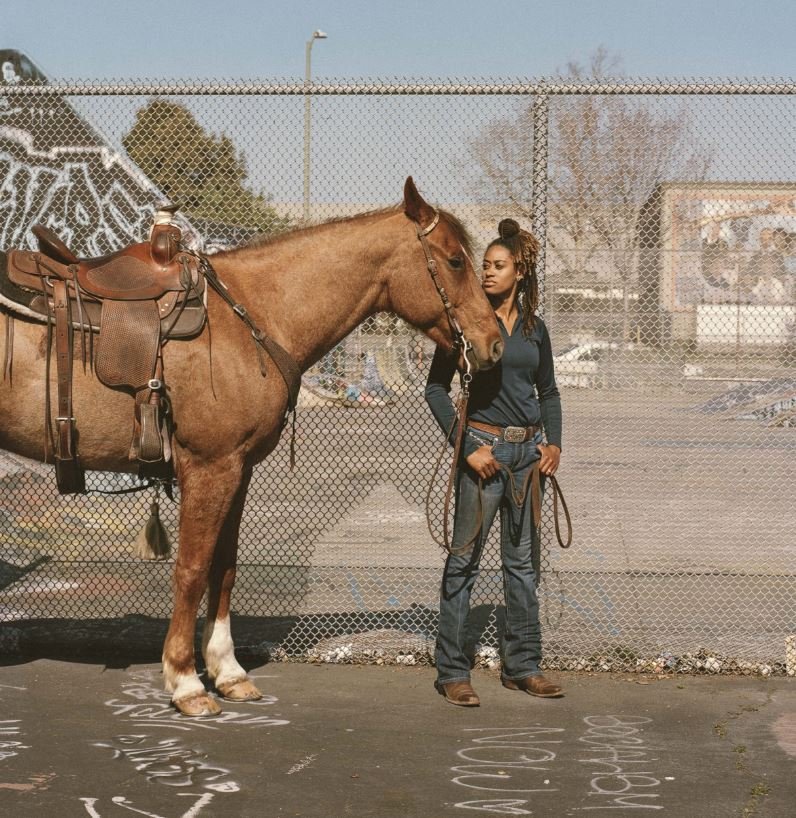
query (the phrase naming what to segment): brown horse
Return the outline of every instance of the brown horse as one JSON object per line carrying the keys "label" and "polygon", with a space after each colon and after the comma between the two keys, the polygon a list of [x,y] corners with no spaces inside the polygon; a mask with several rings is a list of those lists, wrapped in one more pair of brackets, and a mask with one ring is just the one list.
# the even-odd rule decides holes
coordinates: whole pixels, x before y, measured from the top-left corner
{"label": "brown horse", "polygon": [[[253,467],[273,450],[279,439],[289,395],[283,378],[269,359],[267,377],[261,376],[257,353],[248,329],[213,291],[208,298],[208,327],[196,341],[168,343],[164,350],[164,368],[175,419],[173,457],[180,494],[179,549],[173,576],[173,612],[162,655],[165,684],[175,706],[185,715],[214,715],[222,709],[197,676],[193,645],[198,607],[207,588],[208,610],[203,636],[203,652],[209,677],[222,698],[238,702],[262,697],[236,660],[229,622],[230,598],[235,578],[239,527]],[[435,343],[451,348],[454,338],[446,309],[429,273],[419,234],[431,228],[423,240],[436,262],[439,278],[472,351],[469,357],[474,368],[494,366],[503,351],[496,319],[473,270],[465,233],[455,218],[441,211],[438,215],[419,195],[410,177],[404,186],[404,205],[291,232],[259,246],[244,247],[213,255],[213,266],[236,299],[245,305],[256,324],[288,351],[303,372],[368,316],[378,311],[391,311],[424,331]],[[0,447],[40,461],[44,459],[44,431],[46,328],[39,324],[15,321],[13,382],[0,382]],[[107,388],[80,367],[74,367],[74,414],[79,425],[79,454],[88,469],[127,472],[135,470],[129,458],[132,398]]]}

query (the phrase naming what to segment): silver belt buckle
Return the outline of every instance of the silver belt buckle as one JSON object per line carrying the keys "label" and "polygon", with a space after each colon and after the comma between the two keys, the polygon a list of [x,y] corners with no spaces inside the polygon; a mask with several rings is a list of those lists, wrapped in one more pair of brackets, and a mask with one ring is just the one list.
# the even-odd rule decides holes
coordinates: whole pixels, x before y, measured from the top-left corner
{"label": "silver belt buckle", "polygon": [[524,427],[519,427],[509,426],[504,429],[503,437],[506,442],[517,443],[525,442],[526,430]]}

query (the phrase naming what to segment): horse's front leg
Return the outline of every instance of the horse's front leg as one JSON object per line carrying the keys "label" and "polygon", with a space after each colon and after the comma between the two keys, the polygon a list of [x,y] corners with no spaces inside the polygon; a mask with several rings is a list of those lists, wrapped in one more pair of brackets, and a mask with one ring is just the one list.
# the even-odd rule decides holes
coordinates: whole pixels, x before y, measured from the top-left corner
{"label": "horse's front leg", "polygon": [[208,612],[203,634],[202,649],[209,677],[222,697],[231,701],[254,701],[262,698],[262,694],[252,682],[235,657],[230,622],[231,594],[235,581],[240,522],[251,477],[251,468],[245,472],[222,529],[216,546],[210,571],[208,593]]}
{"label": "horse's front leg", "polygon": [[180,459],[180,545],[173,578],[173,612],[163,651],[163,669],[166,690],[172,694],[172,702],[182,714],[193,716],[216,715],[222,711],[217,700],[206,691],[195,667],[194,642],[198,608],[207,585],[210,568],[220,533],[227,520],[243,478],[243,471],[239,458],[234,457],[207,463],[196,463],[192,457],[183,453]]}

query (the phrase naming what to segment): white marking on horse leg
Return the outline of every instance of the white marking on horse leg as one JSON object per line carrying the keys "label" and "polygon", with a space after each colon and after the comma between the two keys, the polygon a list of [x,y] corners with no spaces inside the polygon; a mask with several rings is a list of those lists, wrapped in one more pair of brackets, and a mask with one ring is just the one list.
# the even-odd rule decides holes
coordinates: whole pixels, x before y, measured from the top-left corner
{"label": "white marking on horse leg", "polygon": [[247,676],[246,672],[235,659],[233,641],[231,635],[229,616],[212,621],[208,619],[204,629],[202,650],[209,676],[217,687],[245,680]]}
{"label": "white marking on horse leg", "polygon": [[172,701],[177,701],[206,693],[204,686],[195,671],[189,673],[176,671],[171,663],[164,656],[163,663],[164,686],[166,691],[172,694]]}

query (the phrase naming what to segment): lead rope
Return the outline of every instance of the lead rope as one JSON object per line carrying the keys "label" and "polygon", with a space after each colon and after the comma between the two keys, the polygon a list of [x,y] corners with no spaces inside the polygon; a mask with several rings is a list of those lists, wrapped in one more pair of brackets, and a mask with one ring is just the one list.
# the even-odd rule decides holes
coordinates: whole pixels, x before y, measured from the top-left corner
{"label": "lead rope", "polygon": [[[449,534],[449,511],[455,483],[457,469],[466,428],[470,384],[472,380],[472,365],[468,354],[471,350],[471,344],[462,335],[464,350],[465,371],[460,374],[461,391],[457,403],[453,420],[447,431],[428,486],[426,497],[426,521],[429,532],[434,542],[450,554],[457,554],[467,549],[470,543],[461,549],[453,549]],[[443,517],[443,539],[439,539],[432,528],[431,515],[431,495],[455,425],[458,420],[459,424],[454,442],[454,450],[445,495]],[[481,518],[477,529],[480,530]]]}
{"label": "lead rope", "polygon": [[[458,555],[468,551],[479,535],[483,521],[483,480],[479,476],[479,510],[474,534],[463,546],[453,548],[449,535],[450,506],[466,424],[469,386],[472,379],[470,363],[461,378],[462,387],[453,421],[447,431],[428,486],[426,497],[426,520],[428,529],[433,541],[451,555]],[[530,485],[533,518],[536,534],[532,560],[538,586],[540,571],[540,560],[539,547],[541,528],[541,510],[542,504],[541,473],[538,460],[526,476],[518,493],[514,474],[506,467],[501,465],[501,469],[507,473],[513,501],[519,509],[524,503]],[[432,528],[431,517],[431,496],[452,432],[458,419],[459,424],[454,445],[454,450],[444,502],[443,519],[443,539],[439,539]],[[559,546],[563,549],[569,548],[572,542],[573,531],[571,518],[564,496],[557,479],[554,475],[548,475],[544,478],[550,481],[553,491],[553,513],[555,533]],[[559,502],[563,510],[567,525],[567,540],[563,540],[561,533]]]}

